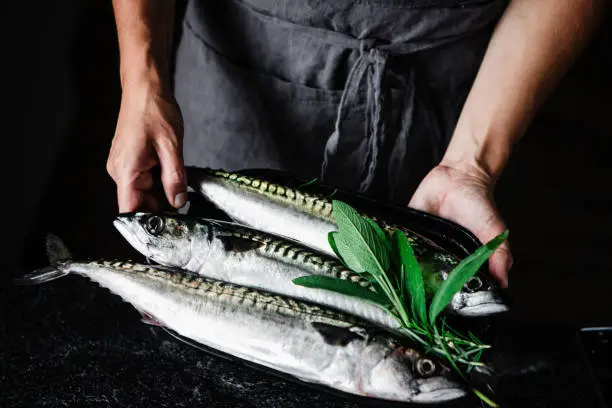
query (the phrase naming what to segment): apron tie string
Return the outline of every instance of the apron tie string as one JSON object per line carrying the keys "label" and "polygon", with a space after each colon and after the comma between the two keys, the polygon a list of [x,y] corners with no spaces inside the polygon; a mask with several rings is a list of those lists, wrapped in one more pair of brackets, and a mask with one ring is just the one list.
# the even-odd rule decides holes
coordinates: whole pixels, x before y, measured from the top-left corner
{"label": "apron tie string", "polygon": [[329,161],[337,152],[340,141],[343,136],[342,125],[346,115],[348,103],[356,98],[359,89],[365,78],[366,81],[366,101],[365,120],[367,144],[367,155],[362,166],[360,177],[361,181],[359,191],[366,192],[371,186],[377,166],[380,151],[385,138],[385,128],[383,108],[385,104],[384,82],[388,58],[388,52],[374,47],[374,39],[360,40],[360,54],[349,72],[339,104],[334,131],[328,140],[325,147],[323,164],[321,170],[321,179],[325,179],[327,174]]}

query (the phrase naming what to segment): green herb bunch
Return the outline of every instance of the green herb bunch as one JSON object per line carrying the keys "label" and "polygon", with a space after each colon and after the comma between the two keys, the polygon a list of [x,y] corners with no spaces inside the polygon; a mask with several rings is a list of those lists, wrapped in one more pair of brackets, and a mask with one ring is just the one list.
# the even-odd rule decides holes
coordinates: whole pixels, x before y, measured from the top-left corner
{"label": "green herb bunch", "polygon": [[[373,220],[362,216],[348,204],[334,199],[332,209],[339,230],[330,233],[328,237],[330,245],[338,257],[345,266],[365,277],[371,284],[374,291],[349,281],[323,276],[306,276],[295,279],[294,283],[302,286],[330,290],[369,301],[383,308],[399,322],[401,333],[423,345],[426,351],[435,353],[445,358],[464,380],[468,372],[476,366],[485,367],[480,360],[485,350],[490,347],[484,344],[469,331],[466,336],[449,327],[441,314],[451,301],[454,295],[464,286],[508,235],[507,230],[461,261],[438,287],[428,305],[423,271],[405,234],[398,229],[388,234]],[[490,405],[496,405],[478,390],[473,390],[481,399]]]}

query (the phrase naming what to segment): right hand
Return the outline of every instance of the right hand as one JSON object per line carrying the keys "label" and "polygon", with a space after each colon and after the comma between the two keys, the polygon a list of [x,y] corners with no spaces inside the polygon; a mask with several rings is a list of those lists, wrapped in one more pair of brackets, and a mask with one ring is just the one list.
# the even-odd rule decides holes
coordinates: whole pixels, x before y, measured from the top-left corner
{"label": "right hand", "polygon": [[[409,203],[410,207],[424,211],[455,222],[470,230],[482,243],[486,243],[507,229],[495,204],[493,194],[494,183],[492,177],[481,167],[476,163],[450,163],[443,160],[440,164],[433,168],[420,184]],[[503,288],[508,288],[508,273],[512,266],[513,259],[507,239],[493,253],[489,259],[489,271],[498,281]]]}
{"label": "right hand", "polygon": [[187,197],[186,179],[182,153],[183,123],[179,108],[170,92],[155,84],[145,83],[124,88],[117,125],[107,163],[107,171],[116,183],[119,212],[130,212],[138,210],[149,211],[156,211],[165,206],[155,194],[153,189],[154,183],[152,169],[160,164],[161,170],[161,180],[166,199],[174,208],[180,208],[185,204]]}

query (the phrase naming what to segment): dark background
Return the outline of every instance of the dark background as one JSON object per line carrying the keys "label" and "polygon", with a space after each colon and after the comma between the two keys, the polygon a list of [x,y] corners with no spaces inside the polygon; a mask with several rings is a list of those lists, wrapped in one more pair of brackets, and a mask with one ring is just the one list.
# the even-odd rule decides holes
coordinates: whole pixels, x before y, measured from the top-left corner
{"label": "dark background", "polygon": [[[52,289],[20,291],[7,282],[40,260],[41,234],[48,229],[62,237],[76,254],[108,256],[132,255],[110,223],[117,210],[114,184],[104,169],[120,103],[117,41],[110,1],[40,2],[35,12],[23,9],[24,22],[8,39],[5,55],[10,72],[7,82],[9,108],[4,115],[11,130],[5,130],[3,149],[3,229],[0,262],[0,361],[0,389],[9,374],[36,375],[36,363],[26,358],[31,353],[45,356],[40,327],[47,336],[66,336],[63,341],[74,342],[75,338],[53,327],[73,325],[72,319],[105,318],[103,326],[90,322],[78,341],[92,343],[89,352],[104,343],[104,335],[117,335],[121,327],[109,328],[108,313],[124,313],[129,325],[137,325],[138,315],[118,305],[103,306],[112,297],[91,292],[91,285],[74,283],[55,294]],[[540,327],[553,324],[579,326],[612,324],[612,234],[612,161],[610,153],[612,102],[612,20],[608,14],[598,34],[540,112],[523,140],[518,144],[497,190],[497,201],[510,230],[515,264],[510,276],[510,293],[514,302],[513,318]],[[146,327],[139,332],[145,340],[132,347],[145,347],[151,336]],[[6,364],[10,356],[22,358],[19,368]],[[92,360],[87,352],[71,363],[75,365]],[[79,404],[86,400],[78,389],[72,391]],[[211,404],[206,406],[246,406],[234,402]],[[46,296],[62,296],[60,303],[46,300]],[[53,349],[47,358],[70,351]],[[208,392],[209,401],[223,401],[223,395],[217,399]],[[115,361],[120,375],[121,358]],[[104,406],[114,400],[96,401]],[[55,314],[50,308],[64,310]],[[83,309],[85,302],[93,307]]]}

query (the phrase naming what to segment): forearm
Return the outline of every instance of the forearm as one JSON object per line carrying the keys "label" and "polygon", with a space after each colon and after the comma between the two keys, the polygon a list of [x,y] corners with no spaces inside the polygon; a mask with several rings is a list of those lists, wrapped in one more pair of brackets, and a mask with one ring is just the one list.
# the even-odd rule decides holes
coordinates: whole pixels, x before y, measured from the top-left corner
{"label": "forearm", "polygon": [[494,181],[498,179],[506,164],[513,145],[521,138],[537,109],[567,70],[590,36],[603,9],[604,0],[512,0],[494,32],[478,74],[464,106],[451,141],[441,164],[456,166],[470,166],[481,170]]}
{"label": "forearm", "polygon": [[175,2],[171,0],[113,0],[113,6],[117,28],[120,53],[120,74],[122,87],[145,81],[165,87],[169,82],[170,61],[175,7]]}

